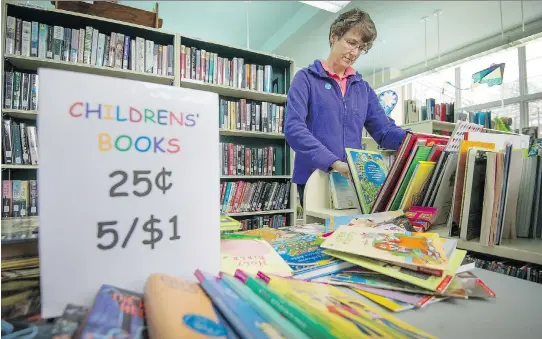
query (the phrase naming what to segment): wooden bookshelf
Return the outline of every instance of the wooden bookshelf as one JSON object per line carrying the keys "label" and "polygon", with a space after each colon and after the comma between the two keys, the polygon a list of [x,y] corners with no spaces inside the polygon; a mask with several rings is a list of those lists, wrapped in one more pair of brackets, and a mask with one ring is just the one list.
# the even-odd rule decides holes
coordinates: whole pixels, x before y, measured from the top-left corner
{"label": "wooden bookshelf", "polygon": [[[128,69],[99,66],[90,64],[15,54],[9,54],[2,48],[4,60],[1,64],[2,83],[5,83],[5,68],[33,74],[40,68],[49,68],[81,73],[82,78],[87,74],[112,77],[212,92],[230,100],[243,99],[285,105],[287,91],[295,70],[293,61],[284,57],[198,39],[167,31],[85,14],[41,7],[40,5],[25,4],[21,2],[2,1],[2,36],[5,37],[6,17],[10,16],[27,21],[74,29],[83,29],[90,26],[107,35],[114,31],[132,37],[140,37],[146,40],[151,40],[160,45],[173,45],[173,75],[163,75],[135,71]],[[216,53],[225,58],[243,58],[248,63],[273,66],[273,72],[282,72],[281,94],[234,87],[181,78],[181,43]],[[237,180],[252,181],[256,180],[285,182],[290,180],[293,166],[293,153],[287,144],[284,135],[280,133],[219,129],[220,139],[240,144],[251,143],[260,146],[267,145],[280,146],[283,151],[281,160],[284,168],[278,175],[264,176],[221,176],[221,181],[233,181]],[[1,164],[3,179],[20,180],[36,180],[38,165],[25,165]],[[287,208],[278,210],[237,213],[230,214],[236,217],[281,214],[286,216],[288,224],[294,224],[296,217],[296,187],[292,183]],[[26,110],[7,108],[2,108],[2,119],[23,120],[30,125],[36,125],[40,107],[36,110]],[[7,241],[2,243],[25,243]],[[3,40],[1,46],[6,46]]]}

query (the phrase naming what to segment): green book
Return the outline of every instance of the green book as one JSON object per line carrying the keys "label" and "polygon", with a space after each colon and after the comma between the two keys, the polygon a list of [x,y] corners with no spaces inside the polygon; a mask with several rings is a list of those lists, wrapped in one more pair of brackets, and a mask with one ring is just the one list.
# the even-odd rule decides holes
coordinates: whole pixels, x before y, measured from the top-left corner
{"label": "green book", "polygon": [[414,172],[417,166],[420,161],[426,161],[429,155],[432,148],[431,146],[419,146],[416,151],[414,158],[410,164],[406,174],[403,179],[397,192],[392,203],[391,207],[388,211],[394,211],[399,209],[404,195]]}
{"label": "green book", "polygon": [[264,301],[255,293],[251,289],[246,286],[239,280],[227,274],[222,273],[220,278],[242,298],[255,308],[261,316],[274,326],[274,327],[280,331],[285,338],[290,338],[309,339],[310,337],[303,333],[301,330],[286,319],[275,309]]}
{"label": "green book", "polygon": [[241,270],[238,269],[235,273],[235,277],[238,279],[248,287],[263,300],[274,308],[293,323],[300,329],[310,337],[319,338],[339,339],[330,333],[332,329],[329,326],[318,321],[318,319],[308,314],[300,307],[294,303],[281,297],[281,295],[275,292],[263,282],[246,274]]}

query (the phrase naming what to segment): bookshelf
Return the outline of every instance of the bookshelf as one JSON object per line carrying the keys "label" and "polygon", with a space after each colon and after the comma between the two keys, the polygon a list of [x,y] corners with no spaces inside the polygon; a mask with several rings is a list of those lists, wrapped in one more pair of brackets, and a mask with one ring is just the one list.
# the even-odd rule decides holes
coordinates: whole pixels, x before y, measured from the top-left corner
{"label": "bookshelf", "polygon": [[[27,53],[17,49],[14,41],[14,50],[8,50],[3,40],[1,54],[3,58],[1,73],[4,94],[6,81],[6,72],[36,74],[39,68],[50,68],[81,73],[81,75],[92,74],[192,89],[217,93],[219,97],[234,101],[243,100],[254,102],[264,102],[278,106],[285,106],[286,95],[295,67],[292,60],[278,56],[202,40],[167,31],[85,14],[7,1],[2,1],[2,36],[6,37],[8,16],[21,20],[21,26],[26,20],[31,26],[34,21],[38,27],[38,46],[40,23],[51,27],[58,26],[85,34],[88,26],[111,39],[114,33],[129,38],[127,44],[131,48],[137,38],[142,38],[143,42],[152,41],[154,45],[163,47],[162,72],[157,72],[152,70],[156,64],[156,51],[154,55],[154,66],[151,59],[151,70],[147,69],[146,62],[142,69],[138,68],[137,61],[132,65],[133,56],[129,53],[124,54],[121,66],[78,59],[72,59],[68,51],[66,59],[61,52],[58,58],[45,56],[38,50],[35,54],[32,49]],[[225,59],[242,58],[246,63],[272,66],[270,86],[268,90],[202,81],[181,76],[181,69],[187,65],[181,63],[181,46],[187,46],[205,50]],[[249,182],[272,182],[285,183],[290,182],[293,164],[293,153],[287,144],[283,132],[276,130],[245,130],[226,128],[219,128],[220,142],[247,145],[251,147],[265,147],[272,146],[281,152],[276,152],[281,168],[275,172],[233,175],[221,175],[220,180],[225,183],[238,181]],[[291,184],[285,194],[289,203],[276,209],[249,211],[237,211],[228,214],[238,219],[266,216],[284,215],[287,225],[294,224],[296,215],[295,185]],[[2,148],[2,180],[36,180],[40,164],[26,163],[5,163],[4,158],[4,142]],[[3,95],[2,100],[2,127],[6,120],[35,127],[40,107],[6,106]],[[26,239],[6,239],[2,238],[2,245],[27,243]],[[11,216],[2,218],[3,225],[9,219],[18,219]],[[39,213],[32,225],[39,224]],[[104,48],[104,57],[109,52]],[[62,47],[65,40],[59,40]],[[32,94],[30,86],[27,93]]]}

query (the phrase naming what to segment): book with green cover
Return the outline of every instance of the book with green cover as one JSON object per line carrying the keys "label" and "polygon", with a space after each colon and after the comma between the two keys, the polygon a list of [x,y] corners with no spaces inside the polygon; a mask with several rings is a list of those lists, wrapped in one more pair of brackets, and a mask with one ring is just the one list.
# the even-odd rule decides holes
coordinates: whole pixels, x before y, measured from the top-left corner
{"label": "book with green cover", "polygon": [[310,338],[297,327],[285,318],[275,309],[264,301],[248,287],[244,285],[241,281],[225,273],[221,273],[220,278],[242,298],[254,307],[258,312],[264,318],[276,328],[278,329],[285,338],[291,338],[308,339]]}
{"label": "book with green cover", "polygon": [[384,159],[381,153],[350,148],[346,148],[347,162],[351,173],[354,186],[360,205],[362,214],[369,214],[379,191],[385,180],[388,173],[388,168]]}
{"label": "book with green cover", "polygon": [[333,250],[326,250],[323,252],[337,258],[353,263],[357,265],[402,281],[433,291],[443,293],[450,284],[456,272],[460,266],[467,252],[463,250],[456,249],[448,261],[448,267],[443,273],[442,277],[439,277],[421,272],[412,270],[385,262],[364,257],[357,255],[350,254]]}
{"label": "book with green cover", "polygon": [[250,276],[241,270],[237,269],[234,276],[247,286],[263,300],[274,308],[304,332],[311,337],[318,338],[329,338],[327,339],[341,338],[341,336],[335,336],[331,333],[331,329],[327,324],[323,324],[310,314],[306,313],[301,307],[290,301],[284,298],[278,293],[269,288],[263,281]]}
{"label": "book with green cover", "polygon": [[401,182],[397,193],[394,198],[389,210],[397,210],[399,209],[405,193],[411,178],[417,166],[420,161],[426,161],[432,148],[431,146],[419,146],[413,159],[409,166],[407,171]]}

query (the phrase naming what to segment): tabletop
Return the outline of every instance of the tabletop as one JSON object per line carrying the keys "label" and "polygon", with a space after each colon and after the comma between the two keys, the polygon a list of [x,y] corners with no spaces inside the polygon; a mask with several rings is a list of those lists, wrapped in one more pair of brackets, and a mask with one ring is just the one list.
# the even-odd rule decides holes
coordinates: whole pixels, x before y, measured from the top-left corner
{"label": "tabletop", "polygon": [[481,269],[472,270],[487,286],[495,292],[497,298],[485,299],[461,299],[453,298],[432,304],[424,308],[395,313],[394,316],[441,339],[474,338],[508,339],[515,338],[519,339],[542,338],[542,284],[532,282]]}

